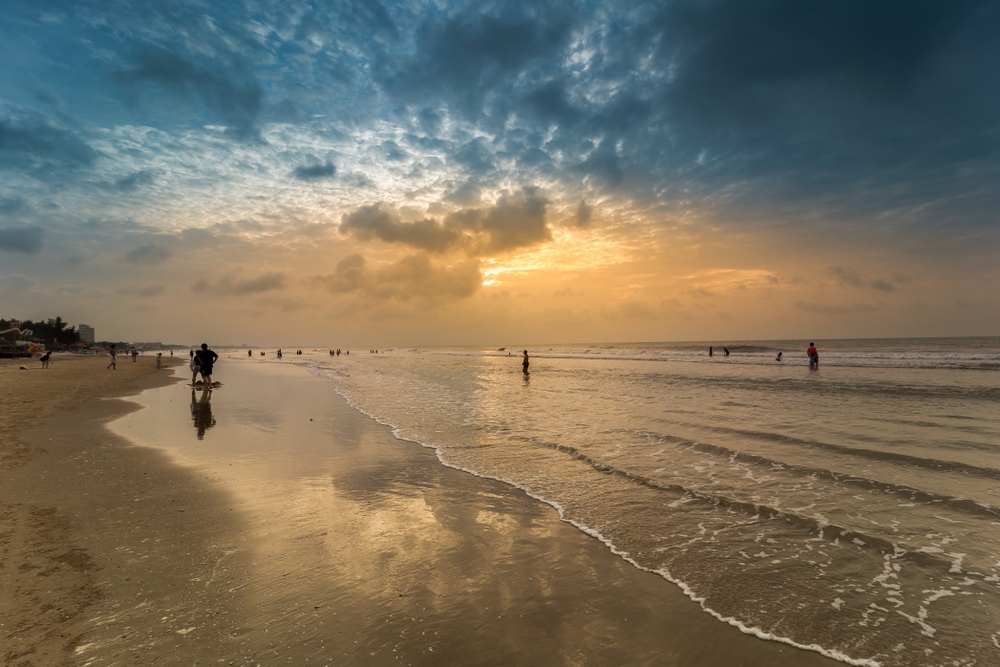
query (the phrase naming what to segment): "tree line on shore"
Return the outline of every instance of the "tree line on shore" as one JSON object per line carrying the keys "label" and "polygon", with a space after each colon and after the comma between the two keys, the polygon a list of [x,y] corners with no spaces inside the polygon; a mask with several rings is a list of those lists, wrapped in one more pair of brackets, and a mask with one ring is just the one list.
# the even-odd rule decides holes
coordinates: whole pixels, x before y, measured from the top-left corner
{"label": "tree line on shore", "polygon": [[[48,348],[55,345],[68,346],[80,342],[80,336],[75,326],[70,326],[58,315],[56,318],[40,321],[6,319],[0,318],[0,333],[12,329],[18,329],[22,331],[31,331],[31,334],[18,336],[17,338],[34,342],[43,342]],[[3,337],[13,340],[15,336],[8,334]]]}

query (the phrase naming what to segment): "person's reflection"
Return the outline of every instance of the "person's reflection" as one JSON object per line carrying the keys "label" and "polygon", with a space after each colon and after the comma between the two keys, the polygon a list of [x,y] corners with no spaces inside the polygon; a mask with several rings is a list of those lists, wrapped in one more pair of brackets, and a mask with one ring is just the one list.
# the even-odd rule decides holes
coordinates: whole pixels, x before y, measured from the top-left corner
{"label": "person's reflection", "polygon": [[197,439],[202,440],[206,431],[215,425],[215,420],[212,415],[210,402],[212,391],[210,386],[203,389],[200,398],[196,395],[196,390],[192,387],[191,404],[191,408],[192,416],[197,433]]}

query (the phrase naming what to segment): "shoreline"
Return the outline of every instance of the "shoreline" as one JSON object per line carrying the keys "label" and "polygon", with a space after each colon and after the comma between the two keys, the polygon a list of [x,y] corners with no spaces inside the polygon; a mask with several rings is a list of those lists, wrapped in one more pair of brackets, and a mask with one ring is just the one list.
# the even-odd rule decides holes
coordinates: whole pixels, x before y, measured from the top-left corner
{"label": "shoreline", "polygon": [[[168,371],[157,372],[153,357],[119,361],[118,371],[106,370],[107,357],[56,358],[56,363],[33,385],[10,377],[22,363],[0,368],[0,379],[8,405],[15,390],[32,404],[46,403],[35,413],[5,420],[2,445],[6,465],[0,476],[0,613],[5,665],[118,664],[126,658],[163,653],[185,657],[172,634],[161,629],[164,610],[179,620],[202,617],[225,602],[224,586],[208,585],[197,591],[177,584],[223,574],[218,565],[226,555],[212,539],[234,531],[213,525],[227,513],[225,494],[203,489],[197,502],[178,502],[204,483],[195,475],[178,467],[164,454],[114,435],[106,425],[142,408],[128,399],[146,390],[177,384],[182,378]],[[201,641],[189,657],[226,653],[226,639],[217,636],[214,641]],[[186,561],[191,550],[216,556],[213,566]],[[42,380],[74,386],[71,392],[56,392]],[[184,361],[167,359],[166,368],[182,366]]]}
{"label": "shoreline", "polygon": [[[20,614],[38,620],[29,641],[3,627],[1,637],[18,637],[19,660],[52,656],[52,664],[151,664],[169,655],[172,662],[254,664],[288,657],[328,664],[612,664],[757,665],[820,666],[839,664],[818,654],[751,637],[712,618],[661,576],[639,570],[558,516],[554,509],[512,486],[442,466],[432,450],[400,440],[335,394],[332,385],[302,369],[252,368],[226,360],[226,386],[211,399],[218,422],[195,442],[185,391],[151,390],[129,400],[95,400],[46,418],[23,437],[28,446],[48,450],[0,478],[0,502],[52,509],[60,524],[47,543],[64,546],[36,555],[57,572],[44,578],[47,591],[56,575],[67,577],[66,591],[92,594],[77,601],[73,617]],[[26,597],[40,609],[51,602],[38,591]],[[256,395],[276,386],[281,405]],[[175,383],[151,380],[148,389]],[[270,452],[278,435],[284,450]],[[4,567],[5,588],[12,573]]]}

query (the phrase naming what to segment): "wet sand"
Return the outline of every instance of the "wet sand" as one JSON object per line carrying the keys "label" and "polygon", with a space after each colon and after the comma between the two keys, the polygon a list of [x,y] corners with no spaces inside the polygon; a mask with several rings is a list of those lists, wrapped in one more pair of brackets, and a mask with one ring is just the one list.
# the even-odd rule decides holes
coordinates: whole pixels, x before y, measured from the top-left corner
{"label": "wet sand", "polygon": [[352,409],[325,382],[298,368],[225,358],[218,363],[216,379],[226,383],[207,398],[177,383],[149,390],[137,398],[146,408],[121,400],[91,400],[47,418],[18,438],[34,455],[0,476],[4,520],[0,578],[5,665],[135,665],[169,664],[470,665],[837,665],[819,655],[751,637],[708,616],[668,581],[630,566],[597,541],[561,521],[554,510],[511,487],[441,466],[431,450],[395,439],[389,430]]}

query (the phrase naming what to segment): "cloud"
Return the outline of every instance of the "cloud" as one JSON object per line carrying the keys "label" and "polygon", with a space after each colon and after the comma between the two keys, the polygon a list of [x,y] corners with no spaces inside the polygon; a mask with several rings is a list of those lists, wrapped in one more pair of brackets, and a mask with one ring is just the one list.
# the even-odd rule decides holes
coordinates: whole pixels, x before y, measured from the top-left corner
{"label": "cloud", "polygon": [[618,310],[625,319],[646,319],[656,317],[654,312],[647,303],[631,301],[620,305]]}
{"label": "cloud", "polygon": [[333,274],[316,276],[312,281],[334,293],[359,293],[371,298],[404,301],[420,299],[433,301],[463,299],[472,295],[481,287],[482,277],[479,260],[469,260],[449,266],[434,265],[426,254],[415,254],[370,270],[364,256],[356,254],[344,258],[338,264]]}
{"label": "cloud", "polygon": [[858,287],[864,286],[864,282],[860,275],[856,270],[850,269],[845,269],[841,267],[829,267],[828,272],[836,278],[842,285],[846,284]]}
{"label": "cloud", "polygon": [[464,184],[444,196],[442,200],[462,206],[473,206],[481,202],[481,189],[477,181],[470,177]]}
{"label": "cloud", "polygon": [[891,283],[883,279],[865,280],[855,269],[845,269],[841,267],[831,267],[827,270],[830,274],[837,278],[842,287],[846,284],[856,287],[868,287],[878,290],[888,292],[895,291],[895,286]]}
{"label": "cloud", "polygon": [[144,298],[149,298],[159,296],[163,294],[166,291],[164,285],[152,285],[145,287],[137,287],[118,290],[118,294],[132,295]]}
{"label": "cloud", "polygon": [[336,172],[336,166],[329,160],[324,163],[305,166],[300,166],[295,168],[293,175],[296,179],[304,181],[314,181],[332,178]]}
{"label": "cloud", "polygon": [[179,95],[200,100],[207,110],[228,125],[227,133],[237,140],[256,142],[261,141],[257,125],[264,103],[264,92],[254,75],[242,61],[234,57],[228,63],[214,62],[194,63],[175,53],[161,49],[143,52],[137,56],[133,68],[119,70],[115,75],[118,80],[130,86],[136,96],[146,90],[146,86],[155,85]]}
{"label": "cloud", "polygon": [[869,285],[871,288],[882,291],[891,292],[896,290],[894,285],[882,279],[877,279],[870,282]]}
{"label": "cloud", "polygon": [[482,277],[479,260],[471,260],[448,267],[434,266],[426,255],[412,255],[377,270],[372,292],[384,298],[395,298],[401,300],[407,300],[413,298],[444,298],[459,299],[470,297],[481,287]]}
{"label": "cloud", "polygon": [[10,198],[0,198],[0,214],[11,216],[14,216],[28,211],[31,209],[23,197],[12,197]]}
{"label": "cloud", "polygon": [[335,272],[330,275],[315,277],[315,282],[336,293],[352,292],[360,288],[362,279],[365,273],[367,262],[361,254],[354,254],[346,257],[338,262]]}
{"label": "cloud", "polygon": [[874,306],[864,303],[843,304],[843,305],[824,304],[804,301],[795,301],[794,307],[805,312],[830,315],[847,315],[871,312],[878,310]]}
{"label": "cloud", "polygon": [[619,163],[619,158],[610,142],[604,141],[588,155],[586,159],[575,167],[576,171],[598,178],[611,187],[620,185],[624,179],[624,175]]}
{"label": "cloud", "polygon": [[286,288],[286,279],[283,273],[277,273],[271,272],[250,280],[233,280],[223,279],[221,286],[223,290],[235,294],[251,294],[277,290],[281,290]]}
{"label": "cloud", "polygon": [[233,272],[223,276],[217,284],[213,286],[208,280],[203,278],[196,281],[192,286],[192,291],[205,294],[220,294],[241,295],[254,294],[287,289],[287,279],[283,272],[270,272],[253,279],[237,279],[237,273]]}
{"label": "cloud", "polygon": [[147,170],[139,170],[132,173],[115,181],[115,187],[119,190],[125,192],[135,191],[139,186],[153,183],[155,175],[153,171]]}
{"label": "cloud", "polygon": [[588,205],[585,200],[581,200],[576,210],[574,221],[577,227],[583,229],[591,227],[592,221],[593,207]]}
{"label": "cloud", "polygon": [[505,194],[499,198],[495,205],[487,209],[467,209],[447,216],[446,226],[461,229],[473,236],[466,250],[469,255],[481,257],[528,247],[553,239],[546,220],[546,208],[549,202],[536,187],[528,187],[513,195]]}
{"label": "cloud", "polygon": [[125,259],[129,262],[138,265],[155,266],[163,263],[174,254],[171,250],[161,245],[153,244],[146,244],[137,247],[125,253]]}
{"label": "cloud", "polygon": [[44,229],[37,227],[10,227],[8,228],[0,228],[0,251],[33,255],[38,254],[41,250],[45,233]]}
{"label": "cloud", "polygon": [[492,207],[463,209],[448,215],[443,222],[431,218],[409,223],[401,221],[396,212],[380,204],[365,206],[345,215],[340,226],[341,233],[363,241],[378,239],[388,243],[398,243],[436,254],[462,248],[471,257],[481,257],[532,246],[553,239],[546,220],[547,199],[534,187],[528,187],[515,194],[503,194]]}
{"label": "cloud", "polygon": [[401,222],[396,213],[378,204],[362,207],[344,216],[339,230],[342,234],[352,236],[358,240],[367,241],[377,238],[388,243],[399,243],[431,252],[442,253],[453,247],[462,238],[456,230],[446,228],[440,223],[432,219],[426,219],[411,223]]}
{"label": "cloud", "polygon": [[544,62],[556,57],[564,48],[571,36],[572,15],[565,7],[536,5],[519,16],[514,8],[506,8],[502,16],[461,14],[442,22],[426,22],[416,36],[416,52],[404,60],[384,66],[380,76],[383,86],[397,98],[410,101],[438,102],[448,100],[471,118],[477,117],[488,103],[496,101],[492,96],[497,90],[512,86],[522,72],[537,62]]}
{"label": "cloud", "polygon": [[12,118],[0,119],[0,168],[39,170],[51,169],[60,170],[67,169],[71,170],[89,166],[97,159],[98,153],[75,132],[52,125],[48,120],[38,115],[32,115],[28,118],[16,119]]}
{"label": "cloud", "polygon": [[6,275],[0,275],[0,287],[8,288],[13,291],[17,292],[21,292],[31,288],[37,285],[38,281],[33,277],[21,274],[10,274]]}

